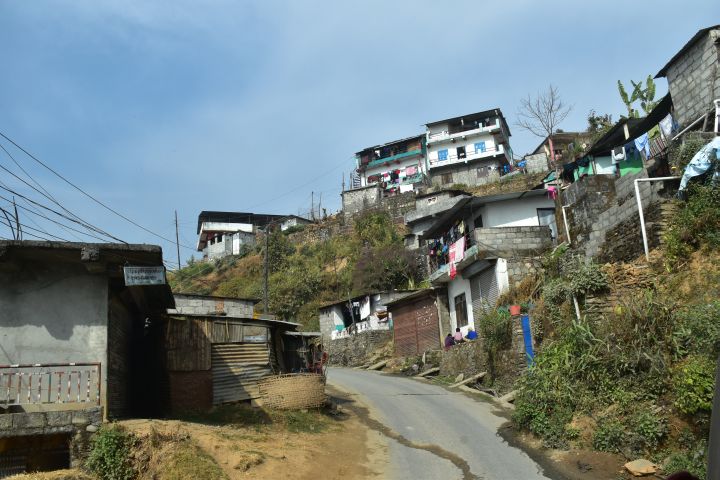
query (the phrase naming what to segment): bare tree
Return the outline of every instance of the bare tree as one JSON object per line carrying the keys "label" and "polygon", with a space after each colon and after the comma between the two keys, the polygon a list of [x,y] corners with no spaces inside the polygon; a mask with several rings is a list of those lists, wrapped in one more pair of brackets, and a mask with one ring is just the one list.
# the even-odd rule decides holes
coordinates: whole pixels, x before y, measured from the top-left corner
{"label": "bare tree", "polygon": [[551,159],[555,162],[554,153],[552,145],[552,136],[556,131],[556,127],[565,119],[572,109],[572,106],[565,105],[559,95],[558,89],[551,84],[545,92],[538,92],[537,96],[533,98],[529,94],[527,98],[521,99],[520,108],[517,113],[518,118],[516,125],[521,128],[528,131],[534,135],[542,138],[549,137],[551,154]]}

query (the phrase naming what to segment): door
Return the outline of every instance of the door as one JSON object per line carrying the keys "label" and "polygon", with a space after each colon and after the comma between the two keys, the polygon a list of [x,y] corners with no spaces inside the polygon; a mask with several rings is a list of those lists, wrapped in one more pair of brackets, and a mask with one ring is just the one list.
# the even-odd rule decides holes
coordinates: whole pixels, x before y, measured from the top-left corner
{"label": "door", "polygon": [[267,343],[225,343],[221,344],[213,344],[211,351],[211,363],[213,382],[213,404],[215,405],[260,397],[257,382],[261,379],[271,374],[269,352]]}
{"label": "door", "polygon": [[433,297],[428,297],[392,310],[395,348],[395,356],[408,356],[420,354],[428,350],[441,348],[441,340],[437,308]]}
{"label": "door", "polygon": [[476,320],[495,306],[498,296],[498,287],[495,264],[491,266],[470,279],[473,311]]}
{"label": "door", "polygon": [[549,208],[538,208],[537,212],[539,224],[541,226],[548,226],[551,231],[552,238],[555,239],[557,238],[557,228],[555,214],[555,209]]}

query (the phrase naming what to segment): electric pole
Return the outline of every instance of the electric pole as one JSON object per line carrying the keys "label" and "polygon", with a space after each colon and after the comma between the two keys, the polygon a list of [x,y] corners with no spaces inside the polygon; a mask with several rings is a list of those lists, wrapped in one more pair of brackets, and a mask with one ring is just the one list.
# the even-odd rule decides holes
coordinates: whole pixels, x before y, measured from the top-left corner
{"label": "electric pole", "polygon": [[264,313],[268,314],[269,309],[268,292],[268,263],[269,243],[268,239],[269,233],[269,223],[265,229],[265,244],[264,267],[264,285],[263,289],[264,301]]}
{"label": "electric pole", "polygon": [[178,271],[181,267],[180,253],[179,240],[179,234],[178,221],[177,210],[175,210],[175,218],[176,240],[177,253],[178,267]]}

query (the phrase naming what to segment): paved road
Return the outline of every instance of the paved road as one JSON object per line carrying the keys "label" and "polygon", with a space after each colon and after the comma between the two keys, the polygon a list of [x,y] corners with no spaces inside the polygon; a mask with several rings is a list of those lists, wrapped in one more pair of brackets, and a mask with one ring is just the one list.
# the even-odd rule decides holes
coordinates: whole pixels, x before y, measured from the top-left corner
{"label": "paved road", "polygon": [[541,468],[524,452],[509,445],[497,435],[497,429],[507,420],[492,413],[496,408],[493,404],[473,399],[462,393],[450,391],[438,386],[411,379],[384,375],[375,372],[347,369],[329,368],[328,384],[347,393],[356,402],[369,410],[369,427],[381,432],[389,438],[389,463],[386,478],[395,480],[414,479],[494,479],[509,480],[546,479]]}

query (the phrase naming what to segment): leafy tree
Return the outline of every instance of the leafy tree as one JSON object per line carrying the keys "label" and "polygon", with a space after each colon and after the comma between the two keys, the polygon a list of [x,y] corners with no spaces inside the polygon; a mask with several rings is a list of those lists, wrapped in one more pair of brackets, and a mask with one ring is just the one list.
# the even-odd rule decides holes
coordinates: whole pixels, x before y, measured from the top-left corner
{"label": "leafy tree", "polygon": [[592,142],[594,142],[607,132],[613,126],[612,117],[610,114],[597,114],[595,110],[591,110],[588,114],[587,120],[588,124],[587,129],[588,133],[592,134]]}
{"label": "leafy tree", "polygon": [[371,247],[387,245],[398,242],[400,237],[389,215],[385,213],[370,212],[363,215],[356,220],[354,226],[355,232],[362,245]]}
{"label": "leafy tree", "polygon": [[421,271],[415,256],[401,244],[396,243],[375,248],[366,247],[362,252],[354,270],[353,286],[356,292],[379,291],[397,289],[404,289],[421,280]]}
{"label": "leafy tree", "polygon": [[618,89],[622,100],[628,110],[628,116],[631,118],[639,118],[639,111],[632,106],[636,101],[640,101],[640,106],[646,115],[654,109],[658,102],[654,101],[655,94],[656,90],[654,82],[651,75],[648,75],[644,87],[642,81],[638,82],[630,81],[633,87],[632,95],[628,94],[622,82],[618,79]]}

